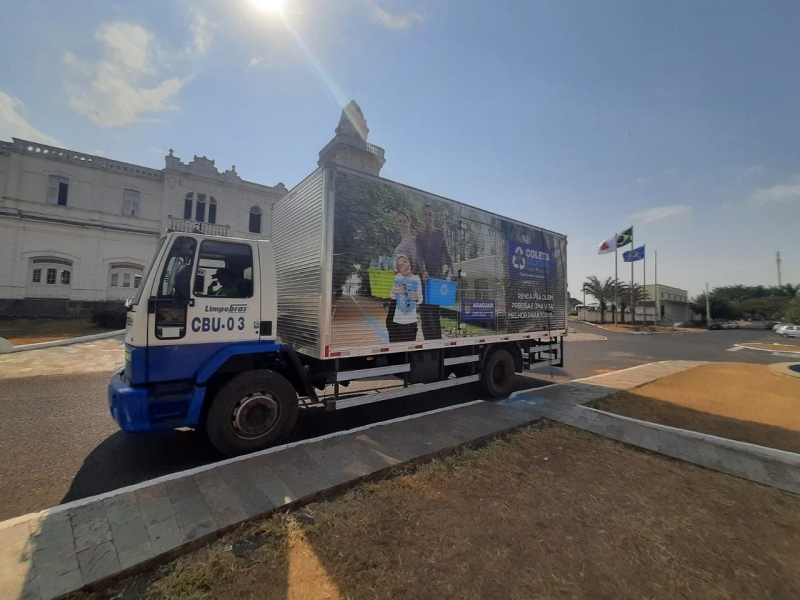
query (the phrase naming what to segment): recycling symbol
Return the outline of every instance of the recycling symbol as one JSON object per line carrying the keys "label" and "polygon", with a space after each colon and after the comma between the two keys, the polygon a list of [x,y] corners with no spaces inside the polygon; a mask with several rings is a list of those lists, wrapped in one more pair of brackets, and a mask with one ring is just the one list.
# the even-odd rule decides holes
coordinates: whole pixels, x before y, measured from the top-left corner
{"label": "recycling symbol", "polygon": [[520,270],[520,271],[525,269],[525,262],[524,252],[522,248],[518,246],[515,251],[512,261],[513,267]]}

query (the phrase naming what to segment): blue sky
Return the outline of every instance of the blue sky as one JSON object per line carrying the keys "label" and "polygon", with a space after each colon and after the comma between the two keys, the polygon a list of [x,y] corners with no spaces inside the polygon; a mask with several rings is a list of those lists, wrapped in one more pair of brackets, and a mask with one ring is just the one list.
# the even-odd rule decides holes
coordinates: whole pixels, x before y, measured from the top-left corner
{"label": "blue sky", "polygon": [[[285,0],[282,15],[260,11],[251,0],[185,0],[125,3],[68,0],[57,2],[5,3],[4,67],[0,72],[0,138],[23,137],[160,168],[167,148],[186,161],[196,154],[212,157],[223,170],[234,163],[242,177],[262,183],[294,185],[316,166],[317,152],[332,136],[343,103],[355,96],[368,120],[371,141],[387,149],[383,176],[568,234],[570,290],[576,297],[586,275],[613,276],[613,257],[595,254],[599,241],[633,224],[636,243],[659,252],[659,282],[699,293],[707,280],[712,285],[777,283],[775,251],[782,251],[784,282],[800,283],[800,64],[796,45],[799,2],[677,1],[559,1],[481,2],[466,0]],[[628,277],[631,269],[620,261],[620,274]],[[653,280],[652,262],[648,259],[648,282]]]}

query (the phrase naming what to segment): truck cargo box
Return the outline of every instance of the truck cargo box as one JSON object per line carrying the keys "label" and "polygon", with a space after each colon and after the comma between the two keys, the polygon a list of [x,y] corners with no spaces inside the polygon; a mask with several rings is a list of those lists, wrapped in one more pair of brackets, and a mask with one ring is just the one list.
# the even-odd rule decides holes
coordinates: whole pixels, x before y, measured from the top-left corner
{"label": "truck cargo box", "polygon": [[397,352],[562,335],[566,328],[566,237],[464,204],[336,165],[327,165],[312,173],[274,206],[271,239],[274,246],[278,303],[278,337],[304,354],[320,359]]}

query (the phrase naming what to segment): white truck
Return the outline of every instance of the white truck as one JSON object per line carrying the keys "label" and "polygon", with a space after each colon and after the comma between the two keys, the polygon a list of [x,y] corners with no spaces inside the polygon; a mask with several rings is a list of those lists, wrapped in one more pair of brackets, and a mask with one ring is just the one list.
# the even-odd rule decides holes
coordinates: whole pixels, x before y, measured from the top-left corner
{"label": "white truck", "polygon": [[211,236],[193,232],[170,231],[161,240],[134,299],[128,301],[124,367],[113,376],[108,391],[111,414],[124,431],[139,432],[186,427],[203,429],[217,449],[228,456],[251,452],[280,443],[292,431],[301,405],[336,410],[479,381],[488,397],[507,397],[515,374],[537,363],[562,366],[567,305],[565,236],[341,166],[330,163],[316,170],[273,207],[270,241]]}

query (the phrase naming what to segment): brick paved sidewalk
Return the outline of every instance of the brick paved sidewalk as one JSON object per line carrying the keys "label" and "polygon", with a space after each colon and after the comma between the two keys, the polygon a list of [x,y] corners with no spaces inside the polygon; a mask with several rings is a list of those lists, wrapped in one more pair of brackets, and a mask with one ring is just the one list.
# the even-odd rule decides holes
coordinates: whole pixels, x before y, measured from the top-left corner
{"label": "brick paved sidewalk", "polygon": [[363,479],[380,476],[400,464],[425,461],[436,455],[501,434],[545,417],[684,460],[772,486],[800,493],[800,456],[620,417],[579,405],[617,390],[632,388],[704,363],[673,361],[652,364],[516,394],[507,400],[493,403],[479,401],[270,450],[209,465],[0,523],[0,599],[49,599],[165,559],[209,541],[230,528],[283,507],[299,505],[339,491]]}
{"label": "brick paved sidewalk", "polygon": [[111,338],[65,346],[39,349],[0,355],[0,379],[21,378],[39,376],[107,372],[113,372],[124,364],[124,341],[120,338]]}

